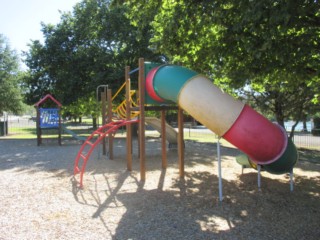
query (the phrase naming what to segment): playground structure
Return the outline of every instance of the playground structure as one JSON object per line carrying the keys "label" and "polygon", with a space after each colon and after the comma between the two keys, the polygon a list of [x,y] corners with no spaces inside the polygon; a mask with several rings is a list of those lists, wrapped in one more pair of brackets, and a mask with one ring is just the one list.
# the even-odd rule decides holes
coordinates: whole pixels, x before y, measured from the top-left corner
{"label": "playground structure", "polygon": [[[61,122],[60,109],[61,111],[62,104],[49,94],[46,95],[46,96],[41,99],[34,105],[36,109],[37,115],[36,122],[37,140],[37,144],[39,147],[42,143],[42,136],[43,130],[46,130],[53,129],[57,130],[58,139],[58,143],[61,147]],[[58,107],[54,108],[40,108],[42,107],[39,107],[49,100],[50,100]]]}
{"label": "playground structure", "polygon": [[[256,166],[260,174],[260,169],[276,174],[292,173],[294,166],[298,159],[297,149],[282,127],[271,122],[247,105],[223,92],[204,76],[184,67],[171,65],[161,65],[153,63],[147,63],[141,58],[139,62],[139,82],[138,87],[139,101],[137,106],[132,106],[132,96],[130,86],[130,68],[126,67],[125,75],[126,99],[121,110],[126,119],[118,125],[127,125],[127,170],[132,171],[132,134],[130,124],[138,121],[139,129],[140,180],[145,181],[145,125],[146,121],[145,111],[152,110],[161,111],[162,162],[162,167],[166,169],[166,135],[165,112],[169,109],[178,109],[178,131],[177,135],[179,174],[180,178],[184,176],[183,116],[183,111],[187,112],[206,127],[235,146],[247,156],[248,163],[252,166]],[[80,186],[82,187],[83,174],[86,164],[91,152],[91,147],[88,154],[83,154],[82,147],[76,158],[74,172],[75,174],[80,173]],[[109,117],[108,129],[102,133],[98,132],[100,141],[108,134],[110,138],[119,127],[109,129],[113,123]],[[220,145],[218,141],[219,179],[219,189],[222,189],[221,177]],[[139,113],[138,120],[132,121],[132,112]],[[83,144],[92,145],[92,150],[96,145],[87,141]],[[82,167],[79,166],[79,158],[83,159]],[[219,195],[222,201],[222,190]],[[111,93],[107,97],[111,100]]]}
{"label": "playground structure", "polygon": [[[142,58],[139,61],[139,68],[131,71],[127,66],[125,70],[125,82],[113,97],[111,90],[106,88],[101,94],[102,110],[102,127],[96,131],[84,142],[77,155],[75,160],[74,175],[80,173],[80,178],[79,183],[81,188],[83,185],[83,176],[87,162],[94,148],[101,142],[103,147],[103,154],[106,154],[105,138],[108,138],[109,159],[113,159],[113,137],[117,130],[122,126],[126,126],[127,170],[132,171],[132,128],[129,126],[134,123],[138,123],[139,150],[140,162],[140,179],[144,182],[146,173],[145,162],[145,124],[150,125],[156,130],[160,132],[162,141],[162,167],[167,168],[167,158],[166,153],[167,145],[166,141],[169,141],[169,147],[178,145],[178,149],[180,172],[181,178],[184,174],[183,137],[183,115],[182,110],[175,105],[171,104],[167,105],[160,104],[150,98],[144,88],[146,76],[145,75],[145,69],[149,70],[153,67],[159,64],[145,64]],[[179,129],[178,133],[170,126],[166,123],[165,118],[166,110],[178,110],[178,123]],[[113,110],[112,104],[114,99],[123,88],[125,88],[126,98]],[[130,74],[139,71],[138,82],[138,92],[131,90],[131,85]],[[161,112],[161,119],[149,118],[145,118],[145,112],[151,110]],[[134,93],[139,96],[137,104],[133,99]]]}

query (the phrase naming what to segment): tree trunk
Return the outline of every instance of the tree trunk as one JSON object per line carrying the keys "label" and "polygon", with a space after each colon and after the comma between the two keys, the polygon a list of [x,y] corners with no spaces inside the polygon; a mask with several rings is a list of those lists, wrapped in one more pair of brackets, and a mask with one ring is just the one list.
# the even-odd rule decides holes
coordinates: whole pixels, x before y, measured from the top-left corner
{"label": "tree trunk", "polygon": [[97,118],[96,117],[92,117],[92,123],[93,129],[97,129]]}
{"label": "tree trunk", "polygon": [[[284,125],[285,120],[285,116],[283,107],[280,98],[276,98],[275,101],[275,116],[278,124],[284,128],[285,130],[285,123]],[[295,127],[297,126],[298,122],[296,122],[292,127],[290,131],[290,133],[289,138],[293,139]]]}
{"label": "tree trunk", "polygon": [[294,136],[295,129],[299,122],[299,121],[298,119],[292,127],[290,133],[289,137],[291,140]]}
{"label": "tree trunk", "polygon": [[285,123],[285,120],[283,110],[281,104],[282,103],[276,103],[275,111],[275,115],[277,123],[284,128],[285,128],[284,121]]}
{"label": "tree trunk", "polygon": [[303,127],[302,131],[304,132],[308,132],[307,125],[307,119],[305,114],[303,117]]}

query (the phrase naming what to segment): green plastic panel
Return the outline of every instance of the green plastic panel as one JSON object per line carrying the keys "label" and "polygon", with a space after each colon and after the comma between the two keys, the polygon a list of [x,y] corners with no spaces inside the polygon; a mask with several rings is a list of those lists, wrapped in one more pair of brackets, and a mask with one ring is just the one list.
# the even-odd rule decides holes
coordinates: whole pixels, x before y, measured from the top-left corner
{"label": "green plastic panel", "polygon": [[270,164],[266,165],[263,166],[264,169],[269,172],[275,174],[281,174],[288,173],[292,170],[298,159],[298,153],[296,148],[294,144],[291,139],[288,139],[288,144],[286,149],[282,156],[276,161]]}
{"label": "green plastic panel", "polygon": [[154,78],[154,88],[158,95],[162,98],[173,102],[177,102],[178,100],[178,96],[184,84],[193,77],[197,75],[198,75],[198,73],[192,70],[179,66],[170,65],[166,65],[166,66],[161,67],[157,72]]}

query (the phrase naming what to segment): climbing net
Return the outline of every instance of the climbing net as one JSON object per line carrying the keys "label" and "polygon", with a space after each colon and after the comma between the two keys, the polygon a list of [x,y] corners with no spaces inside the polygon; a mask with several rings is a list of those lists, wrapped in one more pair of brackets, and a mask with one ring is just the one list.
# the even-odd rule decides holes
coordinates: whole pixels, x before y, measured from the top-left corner
{"label": "climbing net", "polygon": [[[113,111],[117,116],[118,118],[122,119],[126,119],[126,100],[123,100]],[[136,91],[134,90],[130,90],[130,93],[129,100],[132,106],[132,107],[136,107],[139,105],[134,100],[133,98],[136,93]],[[112,101],[116,98],[123,88],[125,87],[126,83],[124,83],[118,90],[114,96],[112,97]],[[131,111],[131,113],[130,118],[132,119],[138,116],[139,115],[139,111]]]}

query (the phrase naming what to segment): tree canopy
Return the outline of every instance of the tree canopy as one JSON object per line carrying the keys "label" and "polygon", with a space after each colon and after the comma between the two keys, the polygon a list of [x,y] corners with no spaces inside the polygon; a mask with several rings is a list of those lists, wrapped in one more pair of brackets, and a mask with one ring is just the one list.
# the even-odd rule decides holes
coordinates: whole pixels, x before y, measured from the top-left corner
{"label": "tree canopy", "polygon": [[60,22],[56,25],[42,24],[42,30],[45,40],[44,45],[37,41],[33,41],[30,45],[30,50],[26,56],[26,64],[29,68],[30,77],[26,79],[26,83],[29,87],[29,91],[26,98],[28,103],[34,102],[46,93],[50,92],[64,104],[70,104],[75,102],[80,98],[93,96],[98,85],[104,84],[108,84],[110,88],[116,89],[124,82],[124,67],[128,65],[132,66],[136,65],[139,57],[144,56],[148,59],[154,59],[156,56],[155,52],[149,49],[149,45],[150,33],[148,28],[140,29],[132,25],[126,15],[127,8],[124,6],[118,6],[110,7],[110,1],[85,0],[75,5],[72,14],[71,12],[62,14]]}
{"label": "tree canopy", "polygon": [[[301,118],[301,114],[310,106],[312,98],[316,102],[319,91],[319,68],[320,54],[319,50],[320,30],[320,5],[318,0],[280,0],[276,1],[226,0],[209,1],[205,0],[191,1],[184,0],[174,1],[154,1],[134,0],[132,1],[116,1],[128,5],[132,10],[130,14],[132,21],[143,26],[149,23],[153,29],[153,36],[151,40],[154,47],[170,57],[173,62],[185,65],[210,76],[216,84],[228,91],[240,90],[244,87],[251,90],[251,94],[259,95],[260,102],[264,103],[269,102],[267,106],[276,116],[279,123],[283,125],[284,117],[290,117]],[[153,9],[149,15],[141,12],[142,6],[146,9]]]}
{"label": "tree canopy", "polygon": [[11,112],[17,114],[21,112],[23,107],[22,100],[21,92],[19,84],[20,71],[19,70],[19,59],[15,51],[11,49],[11,48],[7,39],[4,35],[0,34],[0,115],[4,111]]}
{"label": "tree canopy", "polygon": [[143,57],[149,60],[156,60],[163,55],[173,63],[180,64],[212,77],[213,82],[232,94],[246,93],[245,99],[253,99],[260,110],[273,113],[279,123],[283,125],[285,119],[292,118],[300,121],[319,98],[320,24],[320,5],[318,0],[256,0],[219,0],[215,1],[201,0],[194,1],[180,0],[175,1],[159,0],[127,0],[84,0],[75,6],[72,13],[64,13],[58,25],[41,25],[46,40],[43,45],[37,41],[32,42],[26,61],[30,75],[26,82],[31,87],[26,99],[31,102],[50,91],[65,104],[73,103],[81,97],[90,96],[99,84],[109,84],[116,89],[122,81],[123,66],[135,66],[139,57]]}

